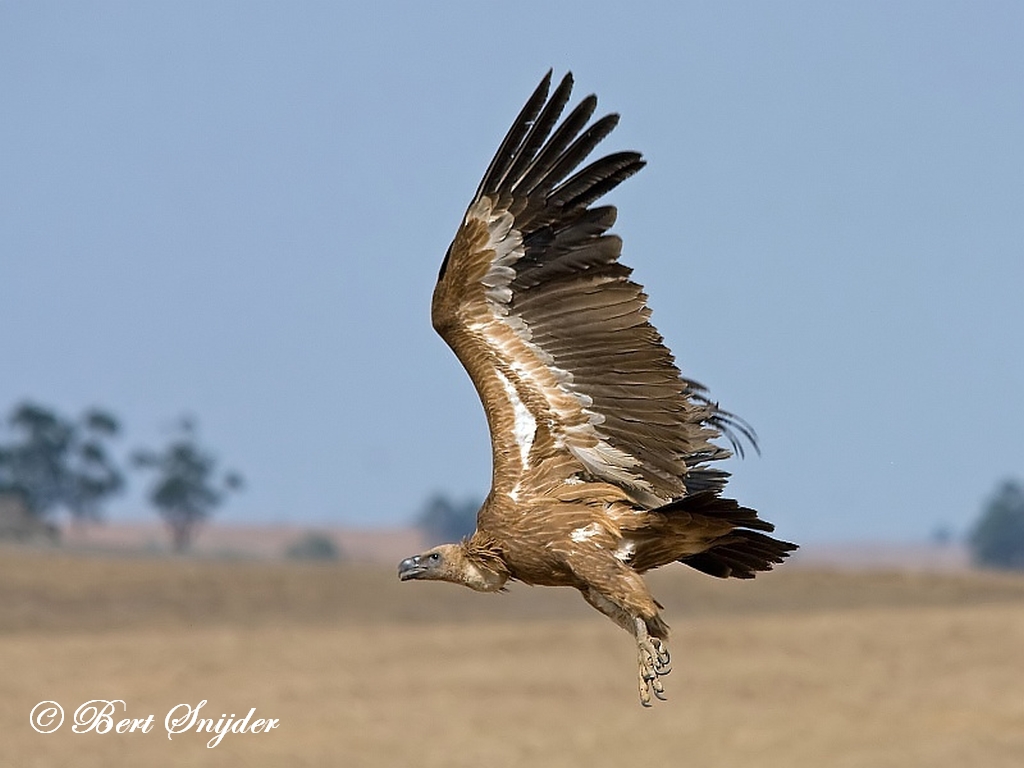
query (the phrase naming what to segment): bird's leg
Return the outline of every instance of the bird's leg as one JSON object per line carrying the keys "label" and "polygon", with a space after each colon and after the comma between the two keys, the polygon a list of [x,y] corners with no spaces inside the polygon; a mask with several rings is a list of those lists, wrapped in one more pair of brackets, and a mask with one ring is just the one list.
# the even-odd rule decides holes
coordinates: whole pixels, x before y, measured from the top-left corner
{"label": "bird's leg", "polygon": [[638,675],[639,693],[641,704],[646,707],[652,706],[651,694],[661,700],[665,700],[664,688],[660,677],[670,672],[670,657],[664,642],[659,638],[651,636],[648,631],[645,620],[637,616],[634,621],[636,639],[638,651]]}
{"label": "bird's leg", "polygon": [[668,628],[658,615],[658,605],[636,572],[626,571],[621,581],[609,586],[609,592],[615,587],[621,589],[623,583],[633,586],[633,592],[627,596],[632,604],[624,605],[622,599],[613,599],[593,586],[580,590],[588,603],[606,615],[635,638],[638,652],[638,676],[640,700],[644,706],[650,706],[652,694],[659,699],[665,699],[664,687],[660,678],[670,672],[670,658],[664,639],[668,634]]}

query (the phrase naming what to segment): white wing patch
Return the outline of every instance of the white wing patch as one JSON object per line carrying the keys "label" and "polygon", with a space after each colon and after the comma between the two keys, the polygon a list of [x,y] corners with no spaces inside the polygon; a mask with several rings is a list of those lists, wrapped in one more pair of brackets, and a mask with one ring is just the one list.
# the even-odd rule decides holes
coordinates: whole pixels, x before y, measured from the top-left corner
{"label": "white wing patch", "polygon": [[[557,417],[560,428],[552,435],[556,447],[568,450],[594,476],[650,494],[654,503],[661,503],[668,500],[654,498],[654,488],[633,470],[642,463],[633,456],[609,444],[596,428],[605,421],[603,415],[590,409],[593,404],[591,397],[575,389],[571,372],[557,367],[551,355],[533,342],[531,330],[521,317],[511,313],[512,290],[510,286],[516,275],[514,264],[525,255],[521,234],[514,226],[514,217],[507,211],[495,211],[493,202],[485,195],[467,210],[466,218],[486,222],[488,229],[488,247],[495,255],[482,282],[494,318],[468,323],[469,329],[484,336],[518,380],[543,395],[551,412]],[[515,412],[515,436],[525,470],[538,422],[520,398],[513,383],[499,369],[498,374]],[[494,334],[491,326],[495,321],[513,331],[513,336]],[[578,417],[581,413],[586,420],[581,423]]]}
{"label": "white wing patch", "polygon": [[521,464],[524,470],[529,467],[529,455],[533,445],[537,427],[536,419],[520,398],[515,387],[499,369],[497,375],[502,383],[513,409],[514,415],[514,436],[520,451]]}
{"label": "white wing patch", "polygon": [[593,522],[586,526],[574,529],[570,534],[570,538],[575,542],[580,543],[586,542],[601,532],[601,527],[597,522]]}

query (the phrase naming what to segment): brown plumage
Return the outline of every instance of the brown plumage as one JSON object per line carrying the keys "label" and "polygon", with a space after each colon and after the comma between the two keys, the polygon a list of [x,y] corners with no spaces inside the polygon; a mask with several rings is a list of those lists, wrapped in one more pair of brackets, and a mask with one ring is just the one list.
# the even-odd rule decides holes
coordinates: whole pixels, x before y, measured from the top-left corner
{"label": "brown plumage", "polygon": [[588,602],[636,637],[641,702],[663,695],[662,675],[668,672],[667,627],[640,573],[677,561],[714,576],[748,578],[781,562],[796,546],[767,536],[773,526],[722,493],[728,474],[710,464],[732,454],[712,441],[724,435],[740,454],[744,438],[756,447],[753,431],[743,421],[717,407],[699,384],[683,377],[649,318],[645,293],[618,259],[622,240],[608,232],[616,217],[615,207],[591,205],[645,165],[638,152],[617,152],[576,170],[619,120],[613,114],[590,123],[597,99],[589,95],[558,124],[573,84],[568,74],[549,97],[550,71],[519,115],[486,172],[442,264],[432,303],[432,324],[461,360],[480,394],[490,429],[493,455],[492,489],[478,513],[476,533],[460,543],[443,545],[401,562],[400,578],[445,580],[483,591],[499,591],[510,579],[537,585],[577,587]]}

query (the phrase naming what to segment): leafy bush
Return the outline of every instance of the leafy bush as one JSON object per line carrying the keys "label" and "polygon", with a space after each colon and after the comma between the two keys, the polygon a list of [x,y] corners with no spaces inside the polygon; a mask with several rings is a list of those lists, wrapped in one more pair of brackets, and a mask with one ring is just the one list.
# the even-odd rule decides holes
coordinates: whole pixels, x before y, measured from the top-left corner
{"label": "leafy bush", "polygon": [[303,560],[334,561],[341,558],[341,552],[332,538],[322,532],[309,532],[300,539],[289,546],[286,553],[288,558]]}
{"label": "leafy bush", "polygon": [[970,534],[969,542],[975,563],[984,566],[1009,569],[1024,569],[1024,488],[1016,481],[1009,480],[1004,482],[994,495],[987,501],[981,516]]}

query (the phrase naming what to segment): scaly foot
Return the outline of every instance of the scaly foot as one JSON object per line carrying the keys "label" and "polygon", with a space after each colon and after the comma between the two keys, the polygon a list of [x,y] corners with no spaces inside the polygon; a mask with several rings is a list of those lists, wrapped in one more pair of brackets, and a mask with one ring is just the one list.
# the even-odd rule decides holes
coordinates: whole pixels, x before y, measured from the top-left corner
{"label": "scaly foot", "polygon": [[661,700],[665,700],[664,687],[660,678],[671,671],[669,654],[665,645],[660,638],[650,636],[647,630],[646,623],[638,617],[635,621],[635,630],[638,652],[638,677],[640,701],[643,706],[648,707],[652,705],[651,694]]}

